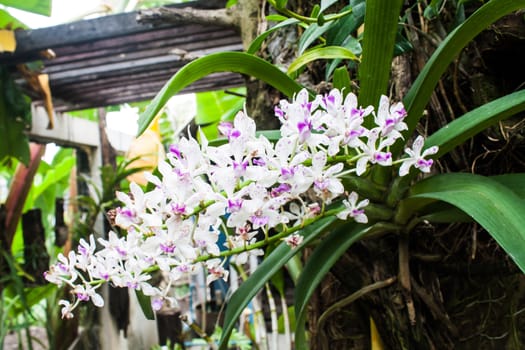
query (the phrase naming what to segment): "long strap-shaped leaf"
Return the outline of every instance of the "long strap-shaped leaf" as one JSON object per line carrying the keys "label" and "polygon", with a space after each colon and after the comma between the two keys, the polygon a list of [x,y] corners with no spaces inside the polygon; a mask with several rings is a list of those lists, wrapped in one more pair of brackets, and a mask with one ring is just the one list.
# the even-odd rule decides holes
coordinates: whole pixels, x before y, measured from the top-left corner
{"label": "long strap-shaped leaf", "polygon": [[[477,35],[491,24],[503,16],[514,11],[525,7],[525,0],[491,0],[481,7],[464,22],[448,35],[430,58],[405,97],[404,103],[408,113],[406,120],[408,128],[404,135],[411,135],[420,119],[433,91],[441,76],[453,60],[466,45]],[[400,151],[400,146],[394,146],[394,152]]]}
{"label": "long strap-shaped leaf", "polygon": [[408,198],[424,198],[444,201],[459,208],[470,216],[489,232],[496,241],[516,263],[523,272],[525,272],[525,201],[507,187],[489,178],[472,174],[457,173],[438,175],[427,179],[415,185]]}
{"label": "long strap-shaped leaf", "polygon": [[389,227],[379,223],[372,226],[368,226],[353,224],[344,226],[340,229],[336,230],[326,237],[323,240],[315,249],[305,265],[297,283],[294,296],[295,302],[296,330],[295,335],[296,349],[307,349],[305,334],[305,325],[307,305],[313,293],[331,268],[351,245],[367,234],[376,233],[388,230]]}
{"label": "long strap-shaped leaf", "polygon": [[307,64],[315,60],[322,59],[346,59],[358,61],[358,57],[351,51],[343,47],[337,46],[329,46],[327,47],[321,47],[312,49],[307,51],[296,59],[291,63],[288,69],[288,75],[291,75]]}
{"label": "long strap-shaped leaf", "polygon": [[503,97],[481,106],[457,119],[456,119],[427,138],[426,145],[435,145],[439,146],[439,150],[435,157],[437,158],[447,153],[457,146],[488,127],[525,109],[525,89]]}
{"label": "long strap-shaped leaf", "polygon": [[364,106],[377,104],[381,94],[386,94],[390,75],[391,65],[397,31],[400,12],[403,0],[366,0],[365,24],[365,28],[363,36],[363,42],[362,61],[359,67],[359,81],[360,85],[359,100],[360,104]]}
{"label": "long strap-shaped leaf", "polygon": [[281,243],[275,250],[271,252],[250,276],[248,279],[241,284],[228,301],[224,318],[223,333],[219,345],[219,350],[225,350],[228,346],[228,340],[238,318],[243,310],[268,280],[292,258],[296,254],[304,247],[333,224],[337,220],[333,217],[326,217],[307,227],[299,232],[305,238],[299,247],[292,249],[284,243]]}
{"label": "long strap-shaped leaf", "polygon": [[235,72],[252,76],[262,80],[274,87],[286,95],[290,97],[302,88],[299,84],[282,72],[275,66],[253,55],[240,52],[221,52],[199,58],[189,63],[182,68],[167,82],[149,105],[143,114],[139,117],[139,135],[143,133],[154,118],[171,97],[192,83],[210,74],[220,72]]}

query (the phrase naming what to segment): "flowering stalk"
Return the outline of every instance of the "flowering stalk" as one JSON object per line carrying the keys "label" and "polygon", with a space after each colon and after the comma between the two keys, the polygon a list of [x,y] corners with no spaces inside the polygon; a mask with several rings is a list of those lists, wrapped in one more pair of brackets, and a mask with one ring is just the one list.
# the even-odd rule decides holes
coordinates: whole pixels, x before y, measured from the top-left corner
{"label": "flowering stalk", "polygon": [[[82,301],[90,300],[98,307],[105,303],[96,290],[104,283],[140,290],[151,298],[154,309],[176,301],[167,296],[167,289],[150,284],[151,272],[161,269],[169,277],[168,285],[203,268],[207,271],[207,282],[229,276],[223,266],[227,257],[237,264],[244,264],[250,255],[262,255],[265,246],[282,240],[293,249],[302,243],[301,229],[327,216],[336,216],[342,220],[352,219],[360,224],[369,222],[365,211],[370,199],[360,199],[356,192],[346,193],[341,177],[366,175],[370,166],[400,166],[399,172],[402,177],[413,167],[427,173],[433,161],[425,158],[437,152],[437,146],[422,151],[423,139],[418,136],[413,149],[407,148],[408,159],[393,160],[388,148],[402,137],[400,132],[407,128],[403,120],[407,115],[401,103],[391,104],[385,96],[381,97],[377,114],[371,106],[360,108],[355,94],[348,94],[344,101],[340,91],[334,89],[327,95],[320,95],[310,102],[306,90],[299,91],[292,102],[282,100],[274,113],[282,123],[280,139],[274,144],[263,136],[256,136],[255,122],[240,111],[232,123],[222,123],[219,129],[229,142],[213,148],[204,137],[201,145],[193,138],[181,140],[179,144],[171,146],[166,160],[159,163],[160,178],[148,173],[147,180],[155,186],[153,190],[145,192],[136,184],[130,184],[131,194],[115,193],[123,205],[116,210],[115,225],[127,232],[122,238],[110,231],[108,239],[97,239],[102,248],[97,251],[95,239],[91,236],[88,242],[82,239],[77,252],[72,252],[66,257],[61,254],[45,276],[47,280],[58,285],[68,284],[72,289],[73,301],[61,300],[63,317],[72,317],[72,310]],[[221,251],[217,243],[221,231],[226,235],[226,250]],[[364,119],[370,116],[376,125],[370,129],[364,127]],[[326,210],[328,204],[341,199],[342,206]],[[264,240],[257,241],[255,234],[260,231],[265,233]],[[270,231],[278,232],[271,237]]]}

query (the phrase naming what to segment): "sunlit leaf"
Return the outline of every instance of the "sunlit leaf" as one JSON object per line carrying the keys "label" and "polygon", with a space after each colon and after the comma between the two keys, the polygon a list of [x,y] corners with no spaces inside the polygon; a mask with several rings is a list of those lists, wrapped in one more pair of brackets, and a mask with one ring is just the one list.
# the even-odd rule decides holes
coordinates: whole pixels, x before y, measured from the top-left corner
{"label": "sunlit leaf", "polygon": [[46,16],[51,16],[51,4],[52,0],[0,0],[0,4],[26,11]]}
{"label": "sunlit leaf", "polygon": [[337,58],[342,59],[347,59],[357,61],[358,57],[354,53],[347,49],[339,46],[329,46],[327,47],[315,48],[307,51],[296,59],[291,63],[288,69],[288,74],[290,75],[294,73],[307,64],[315,60],[324,59],[333,59]]}

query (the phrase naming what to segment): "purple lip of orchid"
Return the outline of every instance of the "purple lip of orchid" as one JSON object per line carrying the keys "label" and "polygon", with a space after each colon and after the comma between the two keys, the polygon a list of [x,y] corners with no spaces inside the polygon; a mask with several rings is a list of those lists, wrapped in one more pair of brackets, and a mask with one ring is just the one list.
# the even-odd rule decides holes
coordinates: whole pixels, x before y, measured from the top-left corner
{"label": "purple lip of orchid", "polygon": [[325,106],[332,105],[336,104],[335,103],[335,96],[331,95],[326,95],[328,96],[323,97],[323,99],[322,99]]}
{"label": "purple lip of orchid", "polygon": [[365,112],[365,110],[361,108],[351,108],[350,112],[350,116],[352,119],[358,117],[363,117]]}
{"label": "purple lip of orchid", "polygon": [[165,253],[170,254],[174,252],[176,248],[176,245],[170,242],[171,243],[165,244],[161,243],[159,246],[161,250]]}
{"label": "purple lip of orchid", "polygon": [[227,140],[235,139],[241,136],[241,132],[237,129],[234,128],[232,123],[230,122],[221,122],[218,127],[220,132],[225,136],[229,139]]}
{"label": "purple lip of orchid", "polygon": [[78,246],[78,251],[81,255],[86,256],[88,255],[88,249],[85,247],[81,245]]}
{"label": "purple lip of orchid", "polygon": [[353,209],[351,213],[352,213],[352,216],[356,216],[359,215],[364,214],[365,211],[362,209]]}
{"label": "purple lip of orchid", "polygon": [[260,158],[256,158],[252,159],[252,161],[253,165],[257,166],[261,166],[262,167],[266,166],[266,161],[265,163],[264,159]]}
{"label": "purple lip of orchid", "polygon": [[253,223],[254,227],[260,227],[265,225],[269,222],[269,218],[266,216],[261,216],[263,215],[257,216],[259,215],[254,215],[250,217],[250,221]]}
{"label": "purple lip of orchid", "polygon": [[127,282],[126,285],[128,288],[133,289],[137,289],[138,287],[138,283],[136,282]]}
{"label": "purple lip of orchid", "polygon": [[284,111],[277,106],[275,106],[274,111],[275,115],[280,118],[283,118],[284,116]]}
{"label": "purple lip of orchid", "polygon": [[83,292],[80,292],[76,293],[77,298],[82,301],[88,301],[89,299],[89,295]]}
{"label": "purple lip of orchid", "polygon": [[131,219],[135,218],[135,214],[134,213],[131,209],[125,208],[117,208],[117,213],[123,216],[129,218],[127,219]]}
{"label": "purple lip of orchid", "polygon": [[276,197],[291,190],[291,186],[289,184],[283,183],[277,187],[272,189],[271,191],[271,195],[272,197]]}
{"label": "purple lip of orchid", "polygon": [[392,156],[390,152],[382,153],[384,152],[379,152],[374,155],[374,159],[378,162],[382,162],[387,161],[392,158],[390,157]]}
{"label": "purple lip of orchid", "polygon": [[187,273],[189,271],[189,267],[186,265],[179,265],[177,268],[178,271],[182,273]]}
{"label": "purple lip of orchid", "polygon": [[154,310],[160,310],[162,307],[164,303],[162,299],[160,298],[153,298],[151,302],[151,305]]}
{"label": "purple lip of orchid", "polygon": [[235,176],[239,177],[243,175],[244,175],[248,165],[248,161],[238,162],[233,161],[233,163],[232,163]]}
{"label": "purple lip of orchid", "polygon": [[320,180],[315,180],[314,182],[314,186],[318,189],[322,191],[327,189],[328,187],[328,181],[322,179]]}
{"label": "purple lip of orchid", "polygon": [[287,180],[291,178],[295,175],[296,167],[294,166],[290,166],[292,167],[282,167],[280,171],[282,176],[284,180]]}
{"label": "purple lip of orchid", "polygon": [[171,204],[171,208],[173,213],[179,215],[184,215],[186,212],[186,205],[184,204],[180,204],[176,203],[178,204]]}
{"label": "purple lip of orchid", "polygon": [[69,270],[68,266],[64,264],[59,262],[59,263],[56,264],[56,265],[61,271],[65,272],[69,272]]}
{"label": "purple lip of orchid", "polygon": [[427,160],[423,159],[419,159],[417,162],[417,166],[423,168],[432,166],[433,162],[433,160],[431,159]]}
{"label": "purple lip of orchid", "polygon": [[176,145],[170,145],[169,147],[169,151],[172,155],[173,153],[179,160],[181,157],[181,153],[179,149]]}
{"label": "purple lip of orchid", "polygon": [[228,207],[228,211],[229,213],[233,213],[237,212],[241,209],[243,204],[243,200],[241,199],[233,199],[235,200],[228,199],[227,203]]}
{"label": "purple lip of orchid", "polygon": [[120,256],[125,257],[127,255],[127,251],[124,249],[120,247],[117,247],[115,248],[117,252]]}

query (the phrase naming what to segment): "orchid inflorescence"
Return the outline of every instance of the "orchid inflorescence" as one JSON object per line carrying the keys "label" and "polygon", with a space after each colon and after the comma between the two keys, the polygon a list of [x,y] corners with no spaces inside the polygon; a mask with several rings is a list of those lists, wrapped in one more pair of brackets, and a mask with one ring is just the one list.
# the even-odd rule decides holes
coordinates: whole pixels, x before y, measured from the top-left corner
{"label": "orchid inflorescence", "polygon": [[[250,255],[263,255],[263,246],[282,240],[293,249],[302,243],[301,228],[330,213],[345,221],[350,218],[359,223],[368,223],[364,208],[369,204],[368,199],[359,200],[357,192],[346,193],[341,179],[346,176],[359,176],[365,174],[371,165],[390,166],[400,165],[399,176],[405,176],[412,166],[428,173],[433,161],[425,158],[437,152],[437,147],[431,147],[422,152],[424,139],[417,136],[412,149],[406,149],[408,157],[394,161],[388,148],[402,137],[401,131],[408,129],[404,121],[406,111],[401,103],[391,104],[386,96],[382,96],[377,111],[371,106],[364,108],[358,106],[357,97],[350,92],[345,98],[339,90],[335,89],[326,95],[318,95],[312,102],[306,89],[297,93],[292,103],[283,99],[275,109],[275,114],[282,123],[279,140],[274,143],[256,132],[255,122],[243,112],[239,112],[232,123],[220,123],[219,130],[227,139],[227,143],[212,147],[202,134],[200,144],[192,137],[181,139],[179,143],[170,147],[166,160],[158,164],[159,176],[146,173],[146,178],[155,187],[146,193],[136,184],[130,183],[130,194],[117,191],[116,196],[123,204],[116,212],[115,225],[126,231],[125,235],[109,232],[108,239],[98,238],[99,248],[93,235],[87,240],[81,239],[77,252],[71,251],[67,257],[59,253],[58,260],[45,275],[47,280],[58,285],[69,285],[74,301],[61,300],[63,318],[73,317],[72,311],[83,301],[91,300],[95,306],[103,306],[104,300],[97,291],[103,283],[140,290],[151,299],[152,308],[159,310],[165,302],[174,303],[167,293],[174,282],[205,269],[208,283],[219,278],[227,279],[228,271],[223,267],[228,258],[237,264],[244,264]],[[158,269],[165,273],[169,282],[162,287],[150,284],[151,274]],[[342,206],[329,210],[325,207],[343,195]],[[374,127],[367,129],[364,122],[368,116],[373,117]],[[218,239],[221,232],[226,235],[225,247],[219,247]],[[257,240],[257,232],[263,233],[265,238]]]}

